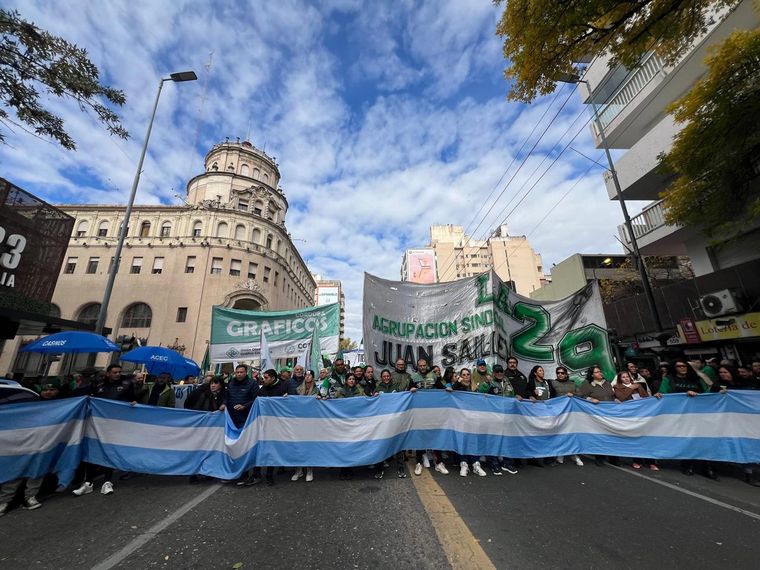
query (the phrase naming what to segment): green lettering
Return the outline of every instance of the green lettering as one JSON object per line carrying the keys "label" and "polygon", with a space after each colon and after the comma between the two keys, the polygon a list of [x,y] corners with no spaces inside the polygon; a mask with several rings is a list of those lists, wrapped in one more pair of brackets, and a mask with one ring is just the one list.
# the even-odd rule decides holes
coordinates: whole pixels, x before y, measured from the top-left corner
{"label": "green lettering", "polygon": [[514,353],[519,357],[532,360],[549,362],[553,360],[553,347],[549,345],[542,345],[537,343],[550,331],[551,325],[550,315],[543,307],[522,302],[518,302],[513,307],[513,316],[517,321],[525,322],[529,325],[513,336],[512,343]]}
{"label": "green lettering", "polygon": [[607,331],[594,324],[588,324],[580,328],[566,333],[558,343],[559,361],[570,370],[583,374],[590,366],[595,365],[599,366],[606,378],[613,378],[615,374],[615,369]]}
{"label": "green lettering", "polygon": [[491,274],[490,272],[482,274],[477,277],[478,283],[477,282],[478,289],[478,297],[476,303],[478,305],[489,303],[493,301],[493,295],[487,293],[487,289],[489,277]]}

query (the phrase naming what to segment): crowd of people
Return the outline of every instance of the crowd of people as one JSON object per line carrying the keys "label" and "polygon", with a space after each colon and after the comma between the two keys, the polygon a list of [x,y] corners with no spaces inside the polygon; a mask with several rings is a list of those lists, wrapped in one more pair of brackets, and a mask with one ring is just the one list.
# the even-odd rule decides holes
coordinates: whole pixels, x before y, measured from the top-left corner
{"label": "crowd of people", "polygon": [[[602,402],[624,402],[674,393],[684,393],[690,396],[728,390],[760,390],[760,358],[748,366],[733,366],[729,361],[673,359],[654,370],[631,361],[612,378],[606,378],[600,366],[590,366],[583,378],[572,379],[568,368],[557,366],[551,379],[543,366],[534,366],[527,376],[519,370],[517,357],[508,357],[505,367],[497,363],[490,368],[484,359],[477,360],[474,369],[432,366],[422,357],[410,372],[406,360],[398,359],[392,369],[382,369],[377,377],[372,366],[349,366],[339,357],[332,365],[317,372],[298,365],[292,368],[256,370],[240,363],[231,377],[208,373],[184,401],[184,408],[211,413],[226,412],[237,428],[243,427],[256,398],[281,396],[310,397],[325,400],[365,396],[374,397],[387,393],[427,390],[464,391],[535,402],[561,397],[581,397],[595,404]],[[66,380],[41,382],[35,386],[42,401],[81,396],[90,396],[131,403],[171,408],[176,406],[171,377],[166,373],[150,378],[143,372],[124,375],[120,366],[113,363],[102,373],[91,370]],[[458,466],[460,476],[487,476],[487,469],[495,476],[517,474],[522,460],[498,456],[477,457],[439,450],[414,450],[414,473],[417,477],[430,466],[443,475],[449,474],[446,464]],[[41,507],[38,497],[45,478],[7,481],[0,489],[0,516],[4,515],[16,500],[28,511]],[[114,493],[114,472],[112,468],[84,463],[79,468],[72,493],[77,496],[93,493],[95,477],[103,476],[100,492],[105,496]],[[274,485],[277,466],[261,466],[252,469],[235,482],[238,486]],[[394,465],[399,478],[407,477],[405,451],[372,466],[375,478],[382,479],[387,469]],[[681,462],[683,473],[690,476],[698,472],[718,481],[715,463],[708,461],[686,460]],[[658,462],[650,458],[628,458],[633,469],[659,470]],[[314,469],[308,465],[294,469],[291,480],[314,481]],[[527,460],[529,464],[540,467],[564,463],[565,457],[544,457]],[[753,477],[753,465],[743,465],[742,469],[746,483],[759,486]],[[620,465],[621,458],[595,456],[594,463]],[[340,468],[340,479],[352,479],[353,468]],[[56,492],[67,492],[67,488],[55,485],[55,475],[48,475]],[[585,466],[581,456],[573,455],[568,459],[580,467]],[[119,479],[125,480],[138,475],[124,472]],[[194,474],[189,481],[194,483],[204,478]]]}

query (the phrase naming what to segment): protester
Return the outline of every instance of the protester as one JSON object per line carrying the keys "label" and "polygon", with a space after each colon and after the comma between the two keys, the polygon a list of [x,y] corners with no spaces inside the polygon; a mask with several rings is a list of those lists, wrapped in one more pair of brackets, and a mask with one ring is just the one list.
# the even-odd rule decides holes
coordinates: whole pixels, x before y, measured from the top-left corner
{"label": "protester", "polygon": [[[374,394],[376,396],[380,394],[397,392],[396,387],[392,379],[391,371],[387,369],[383,369],[380,374],[380,382],[377,383]],[[405,452],[401,451],[392,456],[395,458],[398,478],[406,478],[405,461]],[[384,475],[384,468],[389,465],[390,458],[384,461],[379,463],[375,466],[376,472],[374,477],[377,479],[382,479]]]}
{"label": "protester", "polygon": [[[453,367],[446,367],[444,374],[444,381],[449,382],[449,371],[451,371],[451,376],[450,380],[453,391],[471,392],[471,371],[467,368],[462,368],[458,373],[454,371]],[[458,464],[460,469],[459,474],[463,477],[467,477],[470,470],[478,476],[486,476],[486,472],[482,468],[479,457],[472,455],[462,455],[458,453],[454,453],[453,458],[456,464]]]}
{"label": "protester", "polygon": [[[660,389],[654,396],[660,398],[663,394],[676,393],[684,393],[691,397],[695,397],[702,393],[708,392],[709,388],[705,380],[701,378],[686,359],[676,359],[671,366],[673,373],[663,378]],[[681,465],[683,473],[689,476],[693,475],[696,467],[701,467],[703,474],[707,477],[715,481],[719,480],[711,462],[707,461],[682,460]]]}
{"label": "protester", "polygon": [[[510,381],[506,376],[505,371],[502,365],[497,364],[493,366],[492,374],[487,381],[481,382],[478,388],[478,392],[502,397],[515,398],[522,401],[522,396],[517,395]],[[517,474],[515,463],[511,458],[500,458],[496,456],[487,456],[486,459],[494,476],[501,476],[503,471],[513,474]],[[481,470],[479,463],[477,470],[473,463],[473,471],[477,474],[482,476],[478,471]],[[460,463],[460,475],[462,475],[462,466]]]}
{"label": "protester", "polygon": [[360,378],[359,383],[364,391],[365,395],[371,395],[375,393],[376,385],[376,380],[374,376],[374,367],[367,365],[363,370],[363,376],[357,378]]}
{"label": "protester", "polygon": [[347,398],[365,395],[363,388],[357,383],[357,378],[352,372],[347,376],[345,385],[339,389],[335,397],[338,398]]}
{"label": "protester", "polygon": [[488,371],[487,362],[482,358],[476,359],[476,366],[474,371],[472,371],[471,377],[472,391],[478,391],[481,384],[490,382],[491,377]]}
{"label": "protester", "polygon": [[752,373],[754,377],[756,386],[760,384],[760,359],[756,358],[752,360],[751,365]]}
{"label": "protester", "polygon": [[341,357],[337,357],[334,362],[331,377],[338,382],[342,387],[345,383],[347,372],[344,359]]}
{"label": "protester", "polygon": [[756,379],[753,374],[751,366],[745,366],[739,366],[737,369],[737,374],[740,381],[745,387],[747,389],[757,390],[760,389],[760,379]]}
{"label": "protester", "polygon": [[225,389],[221,376],[214,376],[208,384],[203,384],[191,392],[185,401],[184,405],[185,409],[190,409],[200,411],[214,412],[219,411],[224,411],[225,407]]}
{"label": "protester", "polygon": [[[95,397],[119,401],[135,403],[134,388],[131,381],[121,377],[121,366],[113,364],[107,367],[104,382],[95,387],[92,394]],[[93,464],[85,464],[84,479],[81,485],[73,491],[74,495],[79,496],[92,493],[94,489],[92,481],[99,469],[103,472],[105,480],[101,488],[101,494],[108,495],[114,493],[113,479],[114,469],[109,467],[100,467]]]}
{"label": "protester", "polygon": [[659,379],[653,373],[650,368],[645,366],[641,366],[638,371],[640,376],[643,378],[647,385],[649,395],[656,393],[659,389]]}
{"label": "protester", "polygon": [[[587,370],[586,379],[580,387],[578,394],[594,404],[598,404],[601,402],[611,402],[615,400],[613,387],[605,378],[601,369],[599,366],[593,365]],[[612,465],[618,465],[619,461],[617,457],[609,456],[608,459]],[[603,465],[605,457],[596,455],[596,465]]]}
{"label": "protester", "polygon": [[405,359],[400,358],[395,361],[394,370],[391,375],[397,391],[400,392],[409,390],[411,383],[411,375],[406,370],[407,365]]}
{"label": "protester", "polygon": [[133,376],[134,399],[139,404],[147,405],[150,394],[150,388],[146,382],[146,374],[143,372],[136,372]]}
{"label": "protester", "polygon": [[[303,380],[297,388],[297,395],[300,396],[315,397],[319,395],[319,391],[315,379],[315,374],[313,370],[307,370],[304,374]],[[304,470],[305,472],[305,482],[312,482],[314,477],[312,467],[298,467],[291,479],[291,481],[297,481],[304,476]]]}
{"label": "protester", "polygon": [[248,377],[248,367],[243,364],[239,364],[235,369],[234,377],[227,386],[224,404],[231,420],[237,428],[242,428],[245,423],[253,403],[259,392],[259,386]]}
{"label": "protester", "polygon": [[750,387],[745,385],[742,381],[737,371],[732,366],[722,365],[717,368],[718,384],[722,389],[739,390],[750,389]]}
{"label": "protester", "polygon": [[[576,395],[577,387],[574,381],[570,379],[568,371],[564,366],[558,366],[555,370],[556,379],[549,380],[553,389],[554,397],[571,396]],[[585,464],[578,455],[572,455],[570,458],[577,466],[581,467]],[[559,456],[554,458],[557,464],[564,464],[565,456]]]}
{"label": "protester", "polygon": [[176,400],[174,391],[171,385],[171,375],[167,372],[162,372],[157,378],[150,391],[150,394],[148,398],[148,405],[162,407],[174,408],[176,404]]}
{"label": "protester", "polygon": [[[417,360],[417,368],[415,372],[411,374],[411,383],[410,392],[416,392],[420,390],[445,389],[452,389],[444,386],[440,378],[437,378],[429,368],[429,362],[424,357]],[[429,461],[424,450],[416,450],[416,462],[414,474],[420,476],[425,462],[425,467],[429,467]],[[441,455],[439,451],[432,451],[435,465],[435,470],[442,474],[446,475],[449,473],[441,459]]]}
{"label": "protester", "polygon": [[[276,369],[268,369],[262,373],[262,385],[259,389],[256,397],[278,397],[288,395],[289,379],[283,380],[277,373]],[[252,468],[250,475],[241,484],[247,487],[255,485],[261,482],[259,465]],[[275,483],[274,476],[275,466],[264,466],[266,486],[273,486]],[[239,486],[242,482],[238,482]]]}
{"label": "protester", "polygon": [[[459,373],[458,383],[459,383],[463,386],[467,386],[467,391],[472,391],[472,374],[470,368],[462,368]],[[463,388],[458,388],[459,390],[463,390]]]}
{"label": "protester", "polygon": [[[644,382],[635,382],[632,378],[629,369],[621,371],[616,377],[616,381],[613,387],[615,395],[615,399],[619,402],[624,402],[637,400],[648,397],[647,387]],[[632,466],[635,469],[640,469],[642,464],[648,465],[651,470],[658,471],[659,467],[654,459],[640,458],[633,459]]]}
{"label": "protester", "polygon": [[301,385],[304,380],[305,376],[305,371],[304,366],[300,364],[296,364],[293,368],[293,373],[291,378],[291,382],[295,385],[296,388]]}
{"label": "protester", "polygon": [[519,395],[523,398],[530,398],[530,392],[528,388],[528,381],[524,374],[518,369],[518,359],[511,355],[507,360],[507,368],[505,372],[506,376],[512,385],[515,391],[515,395]]}
{"label": "protester", "polygon": [[527,388],[529,393],[529,396],[532,401],[545,401],[555,396],[554,389],[551,383],[544,377],[545,373],[543,367],[538,364],[531,369],[529,376]]}
{"label": "protester", "polygon": [[392,382],[392,378],[390,370],[386,369],[382,369],[380,377],[380,382],[375,385],[375,390],[372,395],[378,395],[382,393],[391,393],[396,391],[394,383]]}

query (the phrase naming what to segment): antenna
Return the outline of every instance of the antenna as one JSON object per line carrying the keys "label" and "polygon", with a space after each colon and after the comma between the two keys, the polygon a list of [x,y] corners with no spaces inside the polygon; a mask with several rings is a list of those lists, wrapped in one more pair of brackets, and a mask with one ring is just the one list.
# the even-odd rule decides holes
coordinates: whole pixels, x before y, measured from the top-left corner
{"label": "antenna", "polygon": [[202,125],[203,113],[206,101],[208,97],[208,89],[209,81],[213,60],[214,51],[210,52],[208,61],[204,66],[205,73],[204,78],[203,87],[196,117],[196,130],[192,148],[197,149],[200,137]]}

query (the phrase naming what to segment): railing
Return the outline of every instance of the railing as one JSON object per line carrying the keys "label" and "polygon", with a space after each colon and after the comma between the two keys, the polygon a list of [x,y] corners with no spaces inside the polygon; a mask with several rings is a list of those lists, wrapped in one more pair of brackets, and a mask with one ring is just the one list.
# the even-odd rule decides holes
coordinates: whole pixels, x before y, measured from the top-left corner
{"label": "railing", "polygon": [[[665,225],[665,209],[662,201],[658,201],[648,206],[639,214],[631,219],[631,224],[634,235],[637,239]],[[626,243],[631,243],[626,226],[622,224],[619,228],[620,235]]]}
{"label": "railing", "polygon": [[659,75],[664,75],[664,62],[656,55],[652,52],[631,74],[628,78],[618,89],[606,104],[600,105],[599,116],[602,127],[606,128],[625,108],[652,80]]}

